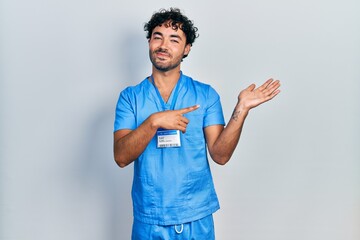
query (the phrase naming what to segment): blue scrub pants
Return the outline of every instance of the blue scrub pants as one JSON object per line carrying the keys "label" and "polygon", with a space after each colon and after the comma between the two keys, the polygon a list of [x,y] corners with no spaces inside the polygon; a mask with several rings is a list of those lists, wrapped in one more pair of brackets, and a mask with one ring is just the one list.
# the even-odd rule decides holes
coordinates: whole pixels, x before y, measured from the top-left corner
{"label": "blue scrub pants", "polygon": [[214,240],[215,238],[213,217],[212,214],[208,216],[193,222],[175,225],[169,225],[165,226],[148,224],[140,222],[141,221],[134,220],[132,231],[132,240],[195,240]]}

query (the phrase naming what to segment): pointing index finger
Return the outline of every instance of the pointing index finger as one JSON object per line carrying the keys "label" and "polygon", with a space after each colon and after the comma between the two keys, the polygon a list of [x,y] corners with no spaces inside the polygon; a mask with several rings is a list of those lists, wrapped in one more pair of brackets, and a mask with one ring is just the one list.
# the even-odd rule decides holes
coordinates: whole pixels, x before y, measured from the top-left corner
{"label": "pointing index finger", "polygon": [[179,110],[181,114],[185,114],[196,110],[201,106],[199,105],[195,105],[190,107],[184,108]]}

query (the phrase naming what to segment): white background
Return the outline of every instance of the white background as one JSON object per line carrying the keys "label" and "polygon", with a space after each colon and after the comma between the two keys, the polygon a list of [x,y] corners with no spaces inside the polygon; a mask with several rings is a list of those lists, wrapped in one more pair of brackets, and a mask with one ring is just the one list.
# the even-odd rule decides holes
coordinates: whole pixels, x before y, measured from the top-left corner
{"label": "white background", "polygon": [[179,6],[199,29],[200,37],[196,41],[188,58],[184,60],[182,67],[184,73],[213,86],[221,96],[226,120],[230,117],[239,91],[253,82],[259,84],[271,77],[282,80],[282,92],[276,99],[253,110],[247,119],[242,137],[231,161],[225,166],[211,165],[222,209],[214,215],[217,239],[272,240],[360,240],[360,234],[360,32],[360,3],[356,0],[333,1],[317,0],[193,1],[49,0],[1,0],[0,5],[0,108],[0,240],[37,240],[41,239],[96,240],[130,239],[132,217],[130,193],[132,177],[132,166],[120,170],[114,162],[112,154],[112,138],[114,111],[119,92],[126,86],[136,84],[150,74],[147,45],[143,25],[157,9]]}

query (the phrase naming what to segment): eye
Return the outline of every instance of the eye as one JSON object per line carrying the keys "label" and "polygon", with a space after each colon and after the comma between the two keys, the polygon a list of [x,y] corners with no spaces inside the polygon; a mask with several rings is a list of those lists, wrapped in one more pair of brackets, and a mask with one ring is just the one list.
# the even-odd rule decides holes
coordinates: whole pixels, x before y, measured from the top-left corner
{"label": "eye", "polygon": [[175,39],[172,39],[171,42],[178,43],[179,43],[179,41]]}
{"label": "eye", "polygon": [[162,38],[163,37],[159,34],[155,33],[152,35],[152,39],[155,40],[161,40]]}

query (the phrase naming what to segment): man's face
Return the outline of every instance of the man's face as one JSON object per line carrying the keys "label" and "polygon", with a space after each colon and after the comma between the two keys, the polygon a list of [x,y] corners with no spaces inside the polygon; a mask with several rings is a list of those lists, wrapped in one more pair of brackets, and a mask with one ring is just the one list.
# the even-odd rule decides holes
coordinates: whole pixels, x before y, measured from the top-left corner
{"label": "man's face", "polygon": [[179,28],[176,30],[173,29],[169,23],[163,23],[162,25],[154,28],[150,39],[149,40],[149,53],[150,59],[154,67],[158,70],[165,72],[174,69],[179,66],[184,55],[188,54],[190,50],[190,44],[186,44],[186,36],[183,31]]}

